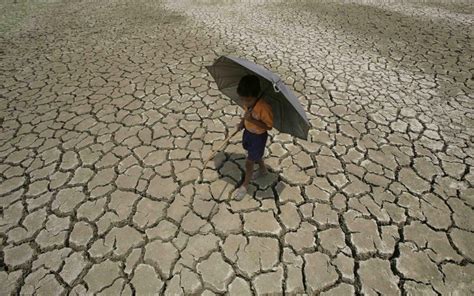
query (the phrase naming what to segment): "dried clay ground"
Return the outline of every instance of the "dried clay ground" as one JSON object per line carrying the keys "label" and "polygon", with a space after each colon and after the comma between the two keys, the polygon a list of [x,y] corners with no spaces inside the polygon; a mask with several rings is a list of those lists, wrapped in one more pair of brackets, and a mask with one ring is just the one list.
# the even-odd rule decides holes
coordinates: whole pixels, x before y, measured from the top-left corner
{"label": "dried clay ground", "polygon": [[[75,295],[289,294],[326,295],[466,295],[474,294],[474,168],[473,6],[467,1],[358,1],[193,1],[189,0],[13,1],[1,0],[0,17],[0,294]],[[265,158],[271,174],[252,183],[248,195],[241,201],[232,200],[232,193],[242,181],[245,157],[240,135],[203,170],[203,160],[218,147],[242,116],[242,111],[219,91],[204,67],[225,54],[248,58],[276,72],[298,96],[312,126],[306,142],[271,130]],[[203,183],[193,182],[201,175]]]}

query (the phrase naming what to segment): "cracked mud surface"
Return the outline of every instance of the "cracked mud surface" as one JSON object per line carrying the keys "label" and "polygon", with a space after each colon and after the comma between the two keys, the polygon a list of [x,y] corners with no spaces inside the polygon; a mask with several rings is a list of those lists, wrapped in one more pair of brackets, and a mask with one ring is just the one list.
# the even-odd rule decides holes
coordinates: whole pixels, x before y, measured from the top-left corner
{"label": "cracked mud surface", "polygon": [[[308,1],[105,1],[48,1],[27,5],[2,2],[0,96],[0,294],[78,295],[93,294],[229,294],[301,293],[327,295],[411,295],[472,294],[474,273],[474,219],[473,124],[474,114],[472,68],[473,7],[465,2],[446,4],[414,2],[368,4]],[[251,184],[251,195],[236,203],[230,195],[243,176],[244,153],[238,137],[202,171],[203,161],[237,123],[242,111],[221,95],[204,68],[222,53],[248,58],[278,73],[298,96],[312,125],[308,141],[300,141],[272,130],[265,158],[271,174]],[[193,183],[202,172],[203,184]]]}

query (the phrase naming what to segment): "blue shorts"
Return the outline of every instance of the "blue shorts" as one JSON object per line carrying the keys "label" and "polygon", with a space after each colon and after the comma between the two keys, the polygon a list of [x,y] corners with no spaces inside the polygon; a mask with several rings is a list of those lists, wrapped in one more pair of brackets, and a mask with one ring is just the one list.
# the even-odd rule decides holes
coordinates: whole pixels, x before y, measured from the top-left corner
{"label": "blue shorts", "polygon": [[260,161],[263,157],[266,143],[268,137],[268,133],[266,132],[262,134],[256,134],[252,133],[246,129],[244,129],[242,141],[243,147],[248,153],[247,159],[254,162]]}

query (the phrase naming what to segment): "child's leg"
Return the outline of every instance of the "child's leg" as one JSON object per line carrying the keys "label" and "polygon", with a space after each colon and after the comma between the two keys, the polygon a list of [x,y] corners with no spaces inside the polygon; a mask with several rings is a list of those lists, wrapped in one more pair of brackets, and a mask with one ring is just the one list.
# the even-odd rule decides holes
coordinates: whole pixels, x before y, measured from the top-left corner
{"label": "child's leg", "polygon": [[247,158],[245,165],[246,171],[244,181],[242,185],[243,186],[248,189],[249,184],[253,173],[254,163],[254,162],[248,159]]}
{"label": "child's leg", "polygon": [[264,163],[263,158],[262,159],[258,161],[260,173],[263,175],[265,175],[267,172],[267,170]]}

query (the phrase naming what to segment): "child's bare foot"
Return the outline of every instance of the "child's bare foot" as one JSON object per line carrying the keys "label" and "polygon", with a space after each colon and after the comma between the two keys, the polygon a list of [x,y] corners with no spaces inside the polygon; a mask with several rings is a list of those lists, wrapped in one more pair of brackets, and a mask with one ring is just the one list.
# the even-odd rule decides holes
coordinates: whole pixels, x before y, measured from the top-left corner
{"label": "child's bare foot", "polygon": [[243,199],[247,192],[247,188],[244,186],[240,186],[234,193],[234,200],[239,201]]}

